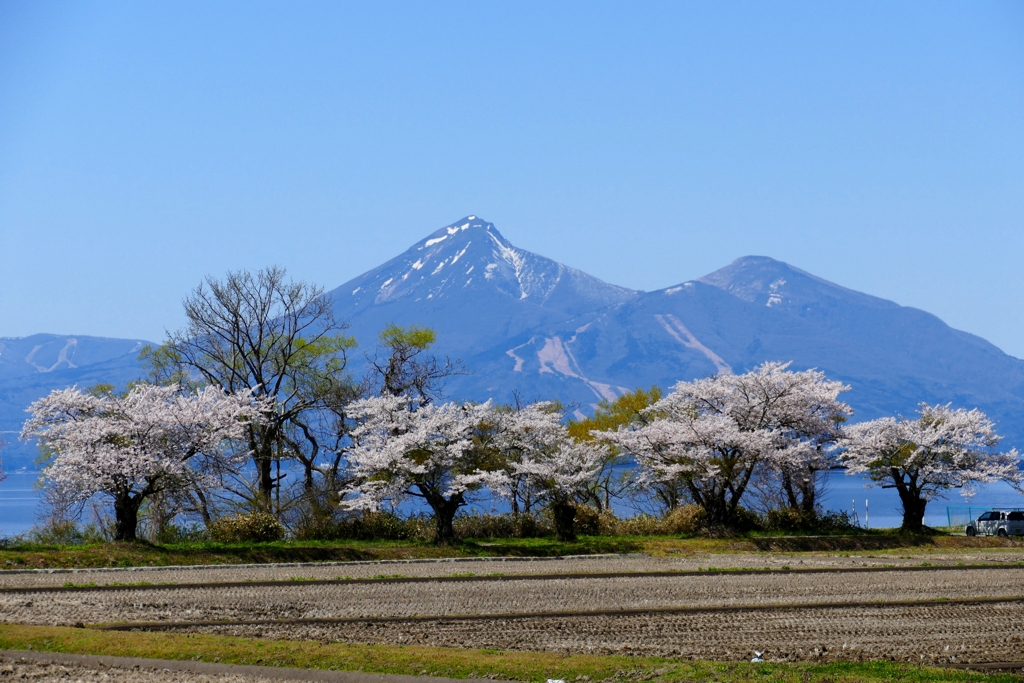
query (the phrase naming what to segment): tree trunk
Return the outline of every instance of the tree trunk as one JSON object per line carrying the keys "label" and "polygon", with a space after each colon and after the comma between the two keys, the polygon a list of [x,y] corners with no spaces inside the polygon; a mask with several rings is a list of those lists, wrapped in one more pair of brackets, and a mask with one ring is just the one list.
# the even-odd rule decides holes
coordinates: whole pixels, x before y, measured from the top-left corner
{"label": "tree trunk", "polygon": [[116,494],[114,503],[115,521],[114,541],[135,541],[138,523],[138,511],[143,500],[142,496],[133,497],[128,493]]}
{"label": "tree trunk", "polygon": [[208,530],[213,521],[208,500],[202,489],[197,488],[195,492],[198,503],[197,508],[205,526]]}
{"label": "tree trunk", "polygon": [[275,480],[273,473],[274,453],[274,445],[277,436],[276,432],[266,427],[258,427],[251,430],[249,443],[257,473],[257,495],[256,506],[269,513],[273,513],[273,495]]}
{"label": "tree trunk", "polygon": [[254,454],[254,461],[257,467],[258,479],[258,494],[259,498],[257,505],[270,514],[272,510],[272,497],[274,484],[273,469],[272,471],[273,459],[269,454]]}
{"label": "tree trunk", "polygon": [[556,535],[556,539],[561,542],[574,542],[577,540],[575,529],[576,507],[570,502],[554,502],[552,506]]}
{"label": "tree trunk", "polygon": [[716,493],[705,496],[694,496],[695,501],[705,509],[707,516],[707,524],[709,528],[721,527],[726,526],[730,520],[729,507],[727,500],[725,498],[724,492],[720,494]]}
{"label": "tree trunk", "polygon": [[434,513],[436,526],[434,543],[439,544],[451,544],[456,540],[453,523],[454,517],[458,510],[463,504],[463,499],[461,494],[447,500],[439,496],[432,496],[426,499]]}
{"label": "tree trunk", "polygon": [[800,509],[800,503],[793,484],[793,479],[789,471],[782,471],[781,480],[783,491],[786,497],[788,506],[793,509]]}
{"label": "tree trunk", "polygon": [[802,487],[802,492],[801,509],[807,515],[814,515],[816,511],[817,491],[816,473],[810,472],[808,481]]}
{"label": "tree trunk", "polygon": [[314,491],[315,487],[313,462],[311,459],[309,462],[303,461],[304,473],[304,491],[308,493]]}
{"label": "tree trunk", "polygon": [[905,531],[916,532],[921,532],[924,527],[923,520],[927,502],[928,501],[909,491],[905,492],[901,490],[899,492],[903,508],[903,520],[901,529]]}

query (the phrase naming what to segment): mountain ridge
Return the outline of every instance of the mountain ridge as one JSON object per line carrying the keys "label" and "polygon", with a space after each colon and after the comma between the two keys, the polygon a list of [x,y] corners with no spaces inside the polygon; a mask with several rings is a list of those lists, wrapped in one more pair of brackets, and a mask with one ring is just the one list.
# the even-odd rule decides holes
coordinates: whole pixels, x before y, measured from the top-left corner
{"label": "mountain ridge", "polygon": [[[462,358],[473,374],[449,378],[446,395],[469,400],[560,399],[584,414],[599,402],[654,383],[668,390],[675,382],[725,372],[743,372],[766,360],[792,361],[794,369],[816,368],[853,387],[845,399],[855,408],[854,421],[895,413],[912,414],[920,401],[982,408],[995,420],[1008,445],[1024,447],[1024,426],[1017,426],[1017,417],[1024,413],[1024,363],[977,335],[952,328],[933,314],[835,284],[804,270],[766,256],[745,256],[701,277],[649,292],[620,287],[513,245],[490,223],[473,214],[432,232],[395,257],[329,291],[336,316],[346,321],[363,350],[351,354],[351,371],[361,373],[379,332],[388,324],[429,326],[438,333],[437,353]],[[144,342],[69,335],[35,335],[23,338],[0,338],[0,431],[17,431],[29,402],[62,385],[105,382],[121,386],[143,374],[135,355]],[[3,452],[5,463],[20,446]]]}

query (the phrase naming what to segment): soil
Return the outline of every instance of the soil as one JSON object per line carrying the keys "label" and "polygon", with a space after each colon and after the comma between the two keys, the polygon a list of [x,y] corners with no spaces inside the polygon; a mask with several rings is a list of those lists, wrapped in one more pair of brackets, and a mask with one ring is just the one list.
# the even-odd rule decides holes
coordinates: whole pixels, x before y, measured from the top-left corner
{"label": "soil", "polygon": [[[708,558],[658,558],[626,556],[535,561],[426,562],[321,566],[284,566],[146,571],[6,575],[16,585],[54,578],[86,584],[82,579],[181,580],[179,585],[47,591],[0,592],[0,619],[7,622],[60,625],[127,623],[143,630],[154,621],[169,630],[331,642],[409,644],[535,651],[652,655],[719,660],[750,660],[758,650],[768,661],[891,660],[927,663],[975,663],[1024,659],[1020,624],[1024,622],[1024,567],[1019,553],[977,553],[977,559],[960,554],[927,558],[932,564],[998,560],[1001,566],[980,568],[920,568],[921,556],[738,555],[713,557],[717,566],[836,568],[840,571],[811,573],[777,571],[742,574],[643,575],[642,571],[709,568]],[[440,576],[473,574],[536,575],[527,579],[311,584],[300,581],[274,586],[238,584],[218,586],[188,585],[216,580],[399,575]],[[350,623],[267,623],[282,619],[342,619],[390,617],[393,621]],[[561,572],[614,572],[637,572],[626,576],[536,577]],[[1003,600],[978,603],[941,602],[995,597]],[[666,608],[711,608],[702,612],[664,612]],[[593,614],[612,610],[633,610],[630,614]],[[916,572],[883,565],[918,566]],[[554,612],[583,612],[576,615],[539,615]],[[917,605],[893,604],[914,600],[928,601]],[[852,571],[867,565],[878,567],[871,571]]]}
{"label": "soil", "polygon": [[0,681],[15,680],[29,680],[39,683],[110,683],[114,680],[118,683],[271,683],[270,679],[261,677],[232,674],[210,674],[187,672],[178,670],[142,668],[125,668],[105,666],[92,666],[69,664],[58,662],[35,662],[0,656]]}
{"label": "soil", "polygon": [[1024,646],[1019,627],[1024,621],[1024,602],[971,605],[945,605],[807,609],[780,608],[769,611],[736,611],[693,614],[661,614],[559,618],[494,619],[490,621],[447,619],[424,621],[304,625],[220,626],[180,629],[185,632],[333,642],[424,645],[429,646],[599,654],[642,655],[712,660],[750,660],[758,651],[766,661],[852,661],[885,660],[932,664],[993,662],[1020,659]]}
{"label": "soil", "polygon": [[413,577],[429,577],[472,574],[555,574],[613,572],[688,571],[712,568],[728,569],[838,568],[901,566],[976,564],[1024,564],[1024,550],[1016,549],[978,550],[957,552],[849,554],[837,553],[723,553],[668,557],[640,555],[586,556],[551,558],[467,558],[432,560],[398,560],[374,562],[293,563],[281,564],[79,569],[20,570],[0,571],[0,587],[29,586],[60,586],[67,583],[107,585],[117,583],[194,583],[287,580],[298,578],[316,579],[367,578],[383,575],[399,575]]}

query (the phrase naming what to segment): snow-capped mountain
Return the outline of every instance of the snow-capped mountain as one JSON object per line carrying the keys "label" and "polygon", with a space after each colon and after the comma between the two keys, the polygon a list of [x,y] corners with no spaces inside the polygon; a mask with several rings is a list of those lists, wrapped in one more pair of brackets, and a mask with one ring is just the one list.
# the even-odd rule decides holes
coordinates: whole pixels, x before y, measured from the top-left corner
{"label": "snow-capped mountain", "polygon": [[586,413],[598,401],[641,386],[659,385],[667,389],[677,381],[726,372],[743,372],[766,360],[793,361],[794,369],[817,368],[851,385],[848,399],[860,420],[893,413],[912,414],[920,400],[981,408],[994,417],[1011,444],[1024,446],[1024,426],[1017,427],[1017,416],[1024,413],[1024,363],[976,336],[953,329],[931,314],[839,286],[792,266],[766,257],[744,257],[713,273],[653,292],[638,292],[614,286],[513,246],[490,224],[471,216],[433,233],[400,256],[333,291],[338,316],[352,320],[354,333],[365,348],[385,323],[424,324],[437,330],[441,352],[463,358],[473,375],[451,379],[447,394],[469,399],[556,398],[575,403]]}
{"label": "snow-capped mountain", "polygon": [[1017,424],[1017,416],[1024,413],[1024,361],[1009,356],[981,338],[951,328],[931,314],[835,285],[784,263],[763,257],[746,257],[704,277],[638,296],[635,300],[600,315],[565,346],[565,354],[574,358],[579,370],[590,382],[632,387],[654,383],[666,388],[679,380],[727,372],[743,372],[766,360],[793,361],[795,369],[816,368],[851,385],[847,400],[856,408],[856,420],[896,413],[912,414],[919,401],[982,408],[998,421],[1003,432],[1024,444],[1024,431]]}
{"label": "snow-capped mountain", "polygon": [[[719,373],[743,372],[766,360],[793,361],[793,369],[817,368],[853,387],[844,397],[856,409],[855,421],[895,413],[912,414],[919,401],[981,408],[995,420],[1008,445],[1024,449],[1024,363],[976,336],[953,329],[931,314],[842,287],[768,257],[746,257],[708,275],[652,292],[639,292],[612,285],[546,258],[515,247],[488,222],[471,215],[429,235],[393,259],[329,292],[338,318],[348,321],[361,349],[353,353],[351,369],[357,375],[380,330],[389,323],[426,325],[438,332],[437,352],[463,359],[471,374],[449,379],[447,395],[471,400],[560,399],[587,413],[601,398],[613,399],[625,391],[655,383],[668,390],[675,382]],[[136,360],[141,341],[38,335],[21,339],[0,339],[0,433],[12,443],[30,402],[55,388],[104,382],[121,386],[143,374]],[[8,468],[24,448],[18,447],[1,455]]]}
{"label": "snow-capped mountain", "polygon": [[371,345],[377,333],[389,322],[430,325],[439,333],[439,345],[444,352],[460,356],[475,354],[533,327],[548,325],[624,303],[638,296],[637,292],[609,284],[580,271],[513,246],[492,224],[470,215],[425,237],[399,256],[331,291],[337,314],[352,323],[352,332],[362,345]]}

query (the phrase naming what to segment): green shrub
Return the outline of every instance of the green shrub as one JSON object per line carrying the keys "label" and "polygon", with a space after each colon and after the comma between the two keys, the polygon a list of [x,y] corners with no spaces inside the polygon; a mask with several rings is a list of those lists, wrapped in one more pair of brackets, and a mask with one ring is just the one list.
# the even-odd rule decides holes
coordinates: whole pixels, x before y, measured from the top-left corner
{"label": "green shrub", "polygon": [[222,518],[215,521],[210,527],[209,533],[212,540],[228,543],[253,542],[270,542],[280,540],[285,536],[285,530],[277,518],[266,512],[257,511],[248,514]]}
{"label": "green shrub", "polygon": [[844,533],[857,530],[860,528],[851,520],[850,515],[847,511],[830,511],[823,514],[819,513],[816,520],[814,529],[822,533]]}
{"label": "green shrub", "polygon": [[158,531],[153,539],[155,543],[162,545],[184,543],[200,542],[209,540],[210,536],[209,531],[200,525],[193,525],[181,526],[174,524],[168,524]]}
{"label": "green shrub", "polygon": [[100,528],[92,524],[80,526],[72,520],[48,520],[44,525],[35,527],[28,532],[26,541],[42,545],[83,545],[111,540],[105,536]]}
{"label": "green shrub", "polygon": [[390,540],[425,540],[432,539],[434,535],[434,523],[431,517],[420,515],[404,518],[388,511],[364,512],[360,517],[345,521],[352,525],[349,538],[369,540],[373,539]]}
{"label": "green shrub", "polygon": [[786,507],[768,510],[765,516],[765,529],[772,531],[801,531],[813,528],[816,516],[813,512],[809,513],[796,509]]}
{"label": "green shrub", "polygon": [[433,537],[433,518],[421,516],[403,518],[390,511],[364,511],[344,513],[336,517],[315,517],[296,527],[295,534],[297,538],[309,540],[425,540]]}
{"label": "green shrub", "polygon": [[726,525],[730,531],[741,532],[747,532],[762,529],[764,525],[762,518],[755,512],[739,506]]}
{"label": "green shrub", "polygon": [[614,530],[614,535],[643,536],[659,535],[666,533],[663,529],[662,520],[652,515],[646,514],[643,514],[623,519],[616,519]]}
{"label": "green shrub", "polygon": [[767,530],[776,531],[798,531],[828,533],[846,532],[857,529],[846,511],[836,512],[822,512],[818,510],[810,512],[787,508],[770,509],[765,516],[764,526]]}
{"label": "green shrub", "polygon": [[455,535],[460,538],[480,539],[485,538],[534,538],[554,534],[553,529],[550,524],[531,515],[505,513],[500,515],[459,515],[454,521]]}
{"label": "green shrub", "polygon": [[[602,520],[602,515],[594,508],[584,505],[576,505],[575,530],[577,534],[584,535],[600,535],[603,527],[607,530],[609,523],[609,519]],[[552,516],[551,518],[550,509],[544,517],[552,519],[552,528],[554,525]]]}

